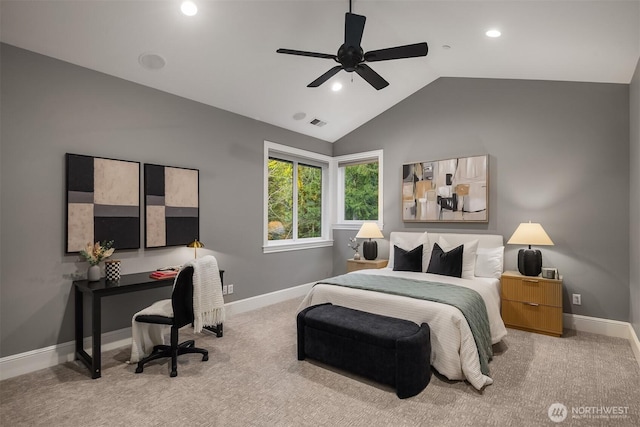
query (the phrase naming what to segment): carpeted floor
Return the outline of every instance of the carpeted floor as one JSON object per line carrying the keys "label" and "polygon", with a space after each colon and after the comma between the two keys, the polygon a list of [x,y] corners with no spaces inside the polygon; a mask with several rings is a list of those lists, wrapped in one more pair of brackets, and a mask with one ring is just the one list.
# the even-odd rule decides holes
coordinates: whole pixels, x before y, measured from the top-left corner
{"label": "carpeted floor", "polygon": [[[560,402],[568,408],[569,416],[558,425],[589,426],[640,426],[640,369],[626,340],[566,331],[564,338],[554,338],[510,329],[507,338],[496,347],[497,352],[490,366],[494,384],[479,392],[465,382],[450,382],[436,374],[422,394],[400,401],[392,389],[310,361],[298,361],[296,357],[295,313],[300,300],[296,299],[232,317],[225,324],[225,337],[217,338],[211,334],[195,336],[196,345],[210,349],[210,360],[202,363],[196,354],[179,357],[178,378],[169,378],[167,362],[151,365],[141,374],[134,374],[134,367],[124,363],[129,357],[129,347],[103,353],[103,377],[92,381],[85,367],[76,361],[0,382],[0,426],[148,426],[171,425],[220,426],[518,426],[556,425],[548,416],[549,405]],[[192,335],[185,327],[181,332],[181,341]]]}

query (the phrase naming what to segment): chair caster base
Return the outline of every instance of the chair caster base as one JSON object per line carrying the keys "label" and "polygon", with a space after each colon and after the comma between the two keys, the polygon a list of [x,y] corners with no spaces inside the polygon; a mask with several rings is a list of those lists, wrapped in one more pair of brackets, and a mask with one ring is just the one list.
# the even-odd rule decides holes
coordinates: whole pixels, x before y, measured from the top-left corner
{"label": "chair caster base", "polygon": [[202,358],[202,361],[208,361],[209,359],[208,355],[204,355]]}
{"label": "chair caster base", "polygon": [[170,377],[176,377],[177,375],[177,371],[171,371],[170,373]]}
{"label": "chair caster base", "polygon": [[143,372],[143,368],[141,367],[137,367],[135,371],[136,374],[141,373]]}

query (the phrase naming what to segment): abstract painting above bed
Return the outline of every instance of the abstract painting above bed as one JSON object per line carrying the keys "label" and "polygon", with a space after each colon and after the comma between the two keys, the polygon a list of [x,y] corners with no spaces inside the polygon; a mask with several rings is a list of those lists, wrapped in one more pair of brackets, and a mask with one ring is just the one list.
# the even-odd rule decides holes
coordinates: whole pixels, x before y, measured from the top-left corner
{"label": "abstract painting above bed", "polygon": [[[456,307],[448,304],[406,296],[336,285],[318,283],[311,289],[301,304],[299,311],[309,306],[327,302],[371,313],[409,320],[418,324],[427,323],[431,329],[431,364],[438,372],[451,380],[467,380],[476,390],[493,383],[486,369],[482,368],[477,345],[471,327],[464,314]],[[393,260],[390,256],[389,266],[383,269],[373,270],[361,270],[354,273],[369,276],[376,282],[376,276],[385,276],[383,281],[392,281],[398,277],[398,283],[402,281],[443,283],[469,289],[478,293],[484,303],[486,310],[491,344],[496,344],[506,336],[507,332],[500,314],[500,304],[499,279],[492,277],[459,278],[423,273],[427,269],[424,264],[421,272],[401,271],[393,271]],[[479,250],[492,250],[496,252],[503,244],[503,236],[489,235],[438,233],[420,233],[392,232],[391,237],[391,247],[398,246],[405,250],[411,250],[420,245],[424,245],[430,254],[433,246],[430,242],[437,242],[442,237],[451,244],[458,246],[475,241]]]}
{"label": "abstract painting above bed", "polygon": [[403,164],[402,197],[402,220],[406,222],[488,222],[489,175],[488,160],[488,154],[479,156],[459,158]]}

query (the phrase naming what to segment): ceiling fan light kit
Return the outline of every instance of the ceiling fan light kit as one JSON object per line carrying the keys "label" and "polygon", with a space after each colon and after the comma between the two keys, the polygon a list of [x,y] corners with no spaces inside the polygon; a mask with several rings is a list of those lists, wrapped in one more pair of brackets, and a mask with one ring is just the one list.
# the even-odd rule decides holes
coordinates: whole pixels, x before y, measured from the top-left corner
{"label": "ceiling fan light kit", "polygon": [[344,44],[340,46],[336,55],[287,49],[278,49],[277,53],[328,59],[332,59],[341,65],[335,66],[310,83],[307,87],[318,87],[342,70],[349,72],[355,72],[376,89],[380,90],[390,84],[370,67],[366,63],[371,62],[410,58],[426,56],[428,52],[428,44],[424,42],[364,52],[361,46],[361,40],[363,35],[366,17],[351,13],[351,0],[348,5],[350,11],[345,14],[345,38]]}

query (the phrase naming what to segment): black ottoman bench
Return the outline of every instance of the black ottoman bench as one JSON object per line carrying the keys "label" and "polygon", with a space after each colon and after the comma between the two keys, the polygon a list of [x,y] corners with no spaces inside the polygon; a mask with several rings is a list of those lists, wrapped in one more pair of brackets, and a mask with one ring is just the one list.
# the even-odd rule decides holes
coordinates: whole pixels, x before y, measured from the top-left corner
{"label": "black ottoman bench", "polygon": [[429,325],[424,323],[420,326],[410,321],[368,313],[328,303],[305,308],[297,314],[298,359],[303,360],[308,357],[394,387],[399,398],[406,398],[419,394],[428,384],[431,378],[430,355],[431,350]]}

